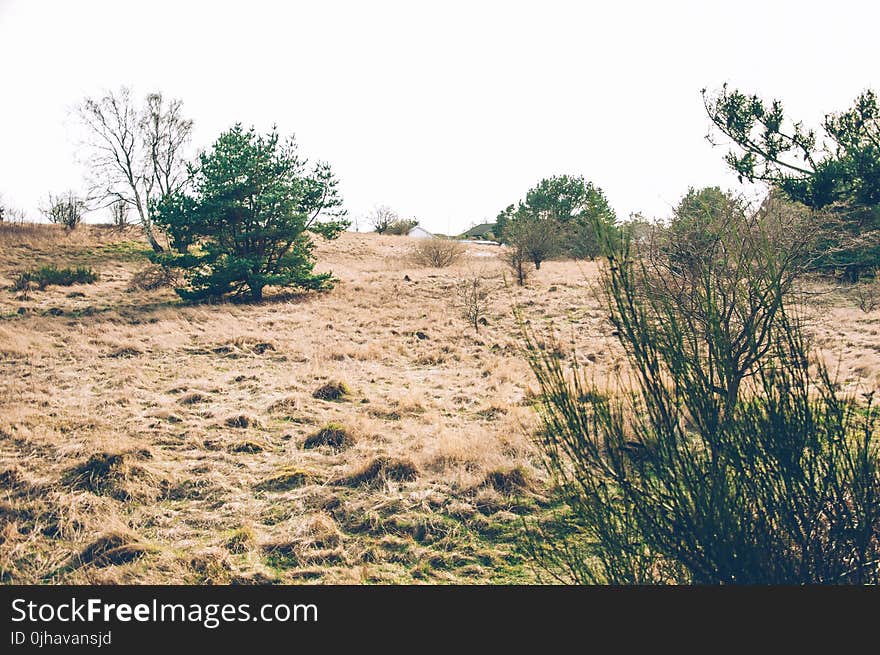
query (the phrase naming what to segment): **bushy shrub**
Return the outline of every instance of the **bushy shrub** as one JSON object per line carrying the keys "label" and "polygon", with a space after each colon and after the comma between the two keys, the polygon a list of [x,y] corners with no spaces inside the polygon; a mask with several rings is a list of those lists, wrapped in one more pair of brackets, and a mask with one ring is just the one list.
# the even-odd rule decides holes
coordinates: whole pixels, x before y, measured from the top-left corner
{"label": "bushy shrub", "polygon": [[391,235],[403,236],[408,234],[411,230],[419,224],[419,221],[415,219],[395,219],[386,226],[384,233]]}
{"label": "bushy shrub", "polygon": [[539,350],[530,336],[530,362],[540,384],[544,429],[539,444],[565,507],[560,521],[533,529],[529,547],[547,571],[563,580],[585,583],[780,583],[880,583],[880,461],[874,394],[852,399],[840,395],[821,361],[812,363],[797,315],[791,311],[789,293],[801,254],[780,249],[774,239],[774,215],[761,212],[720,223],[700,265],[685,268],[660,251],[634,251],[627,238],[615,248],[610,245],[602,280],[608,311],[632,369],[631,386],[614,396],[592,384],[582,370],[566,371],[560,360]]}
{"label": "bushy shrub", "polygon": [[414,263],[421,266],[437,268],[447,267],[459,261],[465,253],[465,246],[457,241],[439,238],[419,239],[411,251],[411,258]]}
{"label": "bushy shrub", "polygon": [[[527,192],[525,199],[506,208],[497,215],[494,235],[505,244],[511,244],[516,237],[509,228],[517,222],[538,222],[541,228],[528,236],[534,247],[529,257],[539,270],[541,261],[558,254],[569,257],[591,259],[600,255],[600,244],[595,225],[599,224],[604,231],[613,230],[617,219],[602,189],[580,176],[570,175],[559,175],[543,179]],[[524,237],[521,229],[518,238]]]}
{"label": "bushy shrub", "polygon": [[42,267],[36,270],[22,272],[18,274],[13,283],[13,290],[26,291],[35,286],[42,291],[49,285],[70,286],[77,284],[88,284],[96,282],[99,276],[89,267],[61,268],[52,265]]}
{"label": "bushy shrub", "polygon": [[68,286],[76,284],[90,284],[97,281],[98,276],[91,267],[59,268],[53,265],[42,267],[35,272],[35,278],[40,288],[42,289],[49,285]]}

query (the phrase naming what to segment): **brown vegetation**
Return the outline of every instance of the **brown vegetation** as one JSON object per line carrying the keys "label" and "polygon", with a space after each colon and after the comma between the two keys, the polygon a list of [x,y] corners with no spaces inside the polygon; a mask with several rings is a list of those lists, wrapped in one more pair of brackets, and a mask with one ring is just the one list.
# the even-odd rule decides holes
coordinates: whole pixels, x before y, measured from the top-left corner
{"label": "brown vegetation", "polygon": [[[149,247],[128,230],[1,225],[0,240],[0,580],[19,583],[322,582],[523,582],[535,580],[525,555],[515,547],[523,516],[552,516],[530,433],[536,429],[534,379],[521,355],[513,304],[534,330],[558,334],[561,358],[575,351],[598,383],[626,373],[606,312],[593,294],[595,263],[547,261],[526,286],[504,285],[497,247],[468,243],[461,261],[441,270],[412,267],[410,239],[349,233],[318,245],[318,270],[332,270],[341,283],[323,295],[271,296],[261,305],[182,305],[169,287],[129,289]],[[808,282],[810,334],[836,371],[839,386],[852,391],[880,383],[880,315],[859,309],[850,294],[817,280]],[[47,288],[21,300],[9,288],[17,271],[48,264],[92,267],[100,275],[97,284]],[[457,284],[476,266],[497,291],[477,337],[453,308]],[[342,380],[348,392],[339,403],[313,397],[317,389]],[[341,435],[321,431],[334,424],[345,430]]]}

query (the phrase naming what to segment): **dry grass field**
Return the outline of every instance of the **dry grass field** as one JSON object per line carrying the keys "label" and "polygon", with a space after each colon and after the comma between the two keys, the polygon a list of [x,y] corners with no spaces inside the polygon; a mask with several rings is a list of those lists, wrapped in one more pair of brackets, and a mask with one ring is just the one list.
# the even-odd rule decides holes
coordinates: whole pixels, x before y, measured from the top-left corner
{"label": "dry grass field", "polygon": [[[0,578],[8,583],[292,583],[531,582],[536,575],[517,543],[525,519],[551,521],[555,513],[531,438],[538,424],[533,408],[536,386],[520,349],[514,305],[539,335],[555,333],[563,356],[573,349],[595,379],[614,380],[624,361],[596,294],[596,264],[547,261],[524,289],[507,287],[494,246],[470,245],[462,262],[439,270],[411,265],[408,238],[348,233],[318,246],[318,270],[331,270],[340,280],[331,293],[273,297],[260,304],[183,305],[170,288],[134,289],[131,278],[147,264],[139,234],[83,225],[69,234],[54,226],[0,226]],[[809,331],[844,389],[853,392],[880,385],[880,310],[862,311],[849,291],[815,281],[805,285]],[[98,282],[19,293],[10,289],[17,272],[47,264],[93,267]],[[475,335],[455,305],[455,285],[476,271],[495,288],[486,322]]]}

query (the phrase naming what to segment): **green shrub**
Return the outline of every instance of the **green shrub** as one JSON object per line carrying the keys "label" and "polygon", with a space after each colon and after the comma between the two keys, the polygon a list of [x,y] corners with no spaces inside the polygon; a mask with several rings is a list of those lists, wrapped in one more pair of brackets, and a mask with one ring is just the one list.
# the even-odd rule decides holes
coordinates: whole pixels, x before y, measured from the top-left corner
{"label": "green shrub", "polygon": [[702,263],[686,270],[657,251],[634,253],[627,240],[610,250],[602,281],[608,310],[633,372],[632,387],[609,397],[576,368],[571,376],[558,359],[542,352],[529,336],[531,364],[541,386],[543,433],[538,441],[565,508],[558,521],[533,527],[528,544],[543,569],[563,580],[581,583],[786,584],[880,582],[880,459],[873,393],[859,399],[841,397],[821,361],[811,364],[801,325],[789,306],[788,297],[799,255],[779,248],[772,238],[774,215],[760,214],[720,225]]}
{"label": "green shrub", "polygon": [[61,268],[51,265],[42,267],[34,271],[19,272],[13,283],[13,290],[20,291],[26,291],[34,286],[43,291],[48,285],[69,286],[76,284],[91,284],[98,280],[98,275],[89,267]]}
{"label": "green shrub", "polygon": [[228,294],[247,295],[253,300],[261,300],[266,286],[319,290],[331,287],[334,280],[329,272],[315,273],[312,234],[334,239],[348,224],[345,220],[335,178],[328,164],[319,163],[310,167],[298,156],[294,140],[282,140],[275,130],[264,136],[237,124],[220,136],[208,152],[202,154],[193,173],[192,193],[176,192],[165,196],[154,206],[154,222],[167,232],[173,251],[153,254],[154,263],[180,270],[186,283],[175,291],[186,300],[216,299]]}

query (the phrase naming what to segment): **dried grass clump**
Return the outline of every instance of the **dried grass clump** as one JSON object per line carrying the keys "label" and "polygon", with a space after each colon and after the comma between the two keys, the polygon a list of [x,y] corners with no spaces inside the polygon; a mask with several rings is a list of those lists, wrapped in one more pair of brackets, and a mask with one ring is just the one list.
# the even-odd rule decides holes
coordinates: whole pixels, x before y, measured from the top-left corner
{"label": "dried grass clump", "polygon": [[248,440],[243,440],[245,441],[238,442],[229,446],[228,450],[233,453],[254,454],[262,452],[266,450],[266,445],[258,441]]}
{"label": "dried grass clump", "polygon": [[315,433],[307,437],[303,444],[303,448],[309,449],[320,447],[328,447],[334,450],[341,450],[350,447],[355,443],[355,436],[343,426],[337,423],[329,423]]}
{"label": "dried grass clump", "polygon": [[333,484],[345,486],[357,486],[379,482],[385,480],[401,482],[416,480],[419,472],[415,464],[409,460],[381,456],[373,459],[363,466],[352,473],[337,480]]}
{"label": "dried grass clump", "polygon": [[223,422],[226,427],[242,429],[259,426],[259,422],[255,419],[244,414],[240,414],[227,417]]}
{"label": "dried grass clump", "polygon": [[328,401],[342,401],[352,394],[349,388],[343,381],[331,381],[319,387],[313,392],[312,397],[316,399]]}
{"label": "dried grass clump", "polygon": [[257,535],[254,529],[248,525],[243,525],[233,531],[225,542],[225,546],[231,553],[243,553],[255,548],[257,541]]}
{"label": "dried grass clump", "polygon": [[316,475],[311,471],[290,467],[279,470],[278,472],[255,485],[254,489],[260,491],[286,491],[315,483],[318,479]]}
{"label": "dried grass clump", "polygon": [[337,548],[342,542],[342,534],[334,519],[329,514],[322,512],[317,512],[304,517],[297,523],[293,532],[293,537],[300,545],[315,548]]}
{"label": "dried grass clump", "polygon": [[138,345],[132,344],[125,344],[123,345],[118,345],[114,347],[107,353],[107,357],[111,358],[124,359],[137,357],[145,353]]}
{"label": "dried grass clump", "polygon": [[147,452],[127,452],[102,452],[94,454],[87,460],[67,470],[62,476],[62,484],[73,490],[88,491],[97,495],[106,496],[123,501],[156,499],[166,484],[147,469],[134,462],[151,457]]}
{"label": "dried grass clump", "polygon": [[209,401],[209,397],[199,392],[190,392],[181,397],[178,401],[180,404],[187,405],[192,405],[201,403]]}
{"label": "dried grass clump", "polygon": [[534,487],[534,482],[531,475],[524,467],[518,465],[510,467],[494,469],[486,473],[481,487],[489,487],[499,492],[510,495],[527,491],[531,491]]}
{"label": "dried grass clump", "polygon": [[462,258],[465,252],[465,246],[457,241],[439,238],[421,239],[411,250],[410,257],[414,264],[425,267],[444,268],[456,263]]}
{"label": "dried grass clump", "polygon": [[196,575],[198,584],[224,584],[228,581],[232,567],[226,550],[215,547],[209,547],[193,554],[185,562],[186,567]]}
{"label": "dried grass clump", "polygon": [[333,564],[344,561],[344,553],[342,549],[343,535],[333,518],[325,512],[318,512],[304,517],[295,524],[289,533],[262,544],[263,551],[271,558],[282,561],[285,566],[301,566],[314,563]]}
{"label": "dried grass clump", "polygon": [[302,401],[296,396],[290,395],[275,400],[267,406],[266,411],[271,414],[285,417],[289,417],[293,414],[300,412],[302,408]]}
{"label": "dried grass clump", "polygon": [[137,535],[130,531],[117,529],[106,532],[80,552],[77,558],[77,563],[82,566],[89,565],[96,567],[102,567],[125,564],[134,561],[147,554],[159,551],[156,547],[146,543]]}

